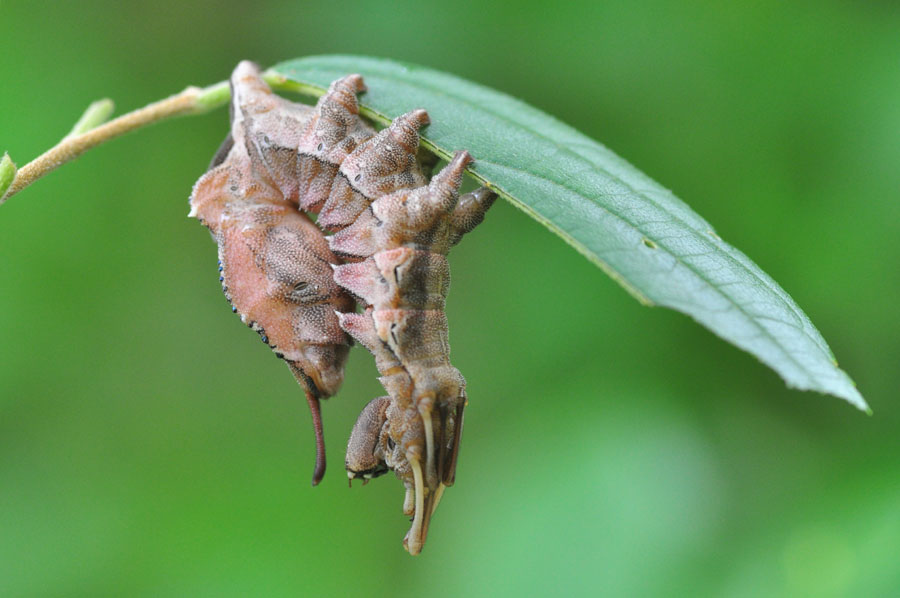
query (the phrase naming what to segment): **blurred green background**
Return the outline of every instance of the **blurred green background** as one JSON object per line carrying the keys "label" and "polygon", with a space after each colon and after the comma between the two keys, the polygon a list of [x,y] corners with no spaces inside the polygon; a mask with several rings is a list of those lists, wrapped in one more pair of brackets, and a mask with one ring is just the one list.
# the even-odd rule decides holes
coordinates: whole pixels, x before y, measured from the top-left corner
{"label": "blurred green background", "polygon": [[449,303],[454,362],[468,378],[470,402],[457,485],[446,493],[421,558],[403,552],[402,488],[392,475],[348,491],[341,465],[348,432],[364,402],[382,393],[370,355],[355,347],[343,391],[323,407],[330,469],[322,486],[310,489],[313,443],[307,407],[288,370],[231,314],[218,286],[214,243],[198,222],[186,219],[188,194],[227,130],[226,112],[169,122],[103,146],[34,185],[0,210],[0,596],[67,596],[518,595],[900,596],[900,316],[900,11],[894,2],[563,2],[358,3],[354,2],[16,2],[0,3],[0,145],[21,165],[65,135],[89,101],[108,95],[125,111],[192,85],[223,80],[242,57],[265,64],[316,53],[359,53],[427,64],[519,96],[603,142],[679,195],[778,281],[810,315],[876,412],[869,418],[838,399],[787,390],[773,372],[677,313],[642,307],[567,245],[506,203],[496,206],[479,229],[451,254],[454,284]]}

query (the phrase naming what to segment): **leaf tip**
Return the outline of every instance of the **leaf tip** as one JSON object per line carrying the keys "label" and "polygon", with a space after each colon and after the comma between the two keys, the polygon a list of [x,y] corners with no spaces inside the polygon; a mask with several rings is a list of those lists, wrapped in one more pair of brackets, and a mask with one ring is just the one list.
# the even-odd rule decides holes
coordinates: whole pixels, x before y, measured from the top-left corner
{"label": "leaf tip", "polygon": [[850,379],[848,388],[842,392],[833,392],[829,393],[832,394],[847,401],[856,408],[870,416],[873,415],[873,411],[857,389],[854,383]]}

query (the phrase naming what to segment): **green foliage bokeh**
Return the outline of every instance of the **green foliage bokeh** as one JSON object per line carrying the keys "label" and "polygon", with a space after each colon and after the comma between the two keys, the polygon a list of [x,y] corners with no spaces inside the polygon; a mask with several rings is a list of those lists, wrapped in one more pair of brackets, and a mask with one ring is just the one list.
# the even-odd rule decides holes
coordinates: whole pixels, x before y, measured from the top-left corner
{"label": "green foliage bokeh", "polygon": [[751,7],[663,0],[622,4],[517,2],[428,4],[258,2],[34,3],[2,2],[0,145],[21,165],[64,135],[90,101],[107,94],[125,111],[192,85],[223,80],[242,57],[266,64],[318,52],[367,54],[426,64],[516,95],[600,140],[679,195],[782,285],[815,322],[876,413],[868,418],[837,399],[786,390],[773,372],[675,312],[643,308],[586,260],[523,214],[503,203],[451,255],[453,285],[448,305],[454,362],[468,379],[470,398],[458,482],[445,496],[421,558],[403,552],[402,487],[390,476],[348,491],[341,465],[347,434],[364,402],[382,393],[370,355],[354,348],[344,389],[323,407],[331,468],[320,488],[309,488],[313,444],[306,404],[288,371],[229,310],[218,286],[214,245],[200,225],[187,218],[187,195],[226,132],[226,111],[163,124],[99,148],[19,194],[0,211],[0,596],[389,594],[393,596],[593,594],[626,595],[894,595],[900,593],[900,448],[899,369],[900,132],[900,12],[888,2],[762,2]]}

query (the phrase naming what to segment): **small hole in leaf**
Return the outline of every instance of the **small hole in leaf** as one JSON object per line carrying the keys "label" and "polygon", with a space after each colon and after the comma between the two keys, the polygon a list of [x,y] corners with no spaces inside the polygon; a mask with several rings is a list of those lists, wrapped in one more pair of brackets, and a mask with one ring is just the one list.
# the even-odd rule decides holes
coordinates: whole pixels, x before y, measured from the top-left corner
{"label": "small hole in leaf", "polygon": [[651,240],[644,238],[642,241],[645,246],[651,249],[656,249],[657,247],[656,243]]}

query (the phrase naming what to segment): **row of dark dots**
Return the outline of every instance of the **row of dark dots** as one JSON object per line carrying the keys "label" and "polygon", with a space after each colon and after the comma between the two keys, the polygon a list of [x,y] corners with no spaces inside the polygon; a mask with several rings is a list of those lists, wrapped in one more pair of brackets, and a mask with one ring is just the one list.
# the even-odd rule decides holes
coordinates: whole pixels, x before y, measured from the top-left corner
{"label": "row of dark dots", "polygon": [[[224,267],[220,259],[217,261],[219,276],[219,280],[222,285],[223,291],[227,300],[231,306],[232,313],[237,313],[237,308],[231,303],[231,299],[228,293],[228,288],[224,284]],[[273,345],[269,344],[269,340],[263,328],[258,326],[256,321],[248,322],[248,326],[259,333],[263,342],[273,350],[277,347]],[[275,356],[280,359],[284,358],[284,354],[275,350]]]}

